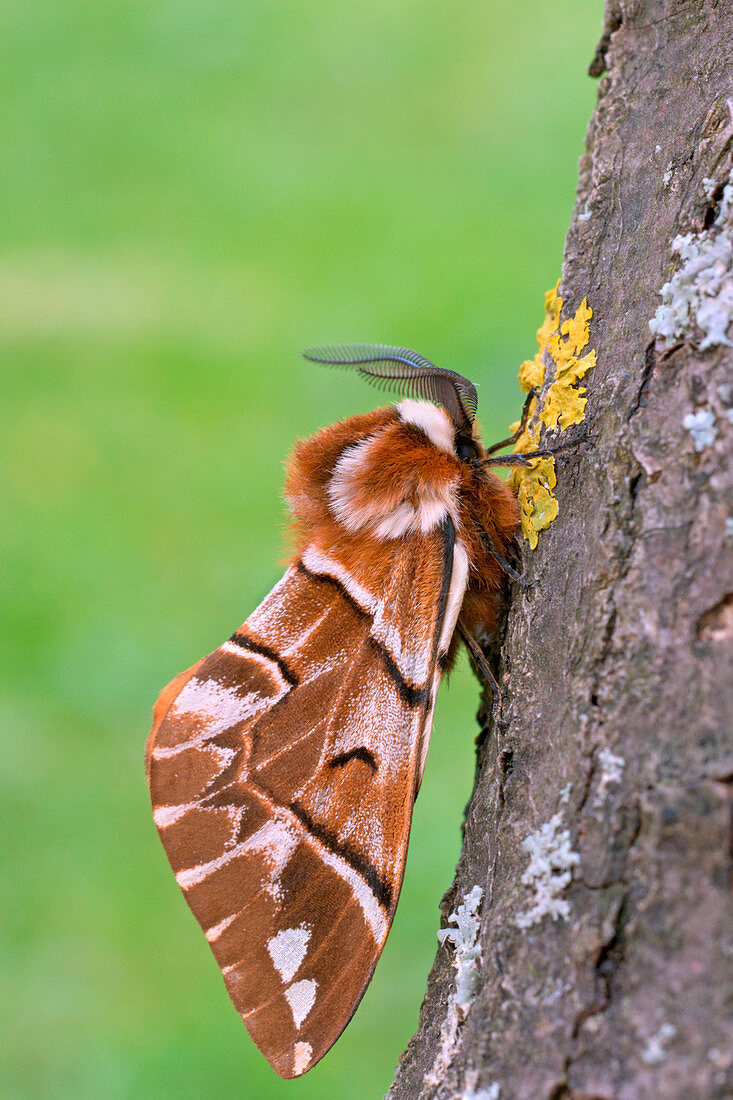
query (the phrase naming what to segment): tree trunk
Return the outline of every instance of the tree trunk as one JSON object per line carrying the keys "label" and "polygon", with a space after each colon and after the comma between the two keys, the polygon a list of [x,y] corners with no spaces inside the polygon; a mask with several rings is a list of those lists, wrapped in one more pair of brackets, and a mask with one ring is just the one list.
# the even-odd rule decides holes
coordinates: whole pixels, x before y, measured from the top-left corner
{"label": "tree trunk", "polygon": [[[497,672],[504,689],[504,725],[497,731],[485,699],[475,788],[467,814],[464,845],[454,884],[442,902],[445,919],[463,905],[436,957],[418,1029],[397,1071],[389,1097],[473,1098],[482,1100],[715,1098],[733,1096],[733,919],[730,893],[733,774],[733,583],[732,354],[727,331],[733,316],[733,6],[717,0],[607,0],[605,32],[590,71],[603,77],[581,164],[577,203],[566,244],[560,289],[563,322],[578,317],[584,298],[592,311],[589,346],[598,360],[585,366],[587,439],[556,458],[558,518],[540,534],[537,550],[522,539],[528,590],[514,584]],[[545,350],[543,390],[534,423],[560,370],[557,357]]]}

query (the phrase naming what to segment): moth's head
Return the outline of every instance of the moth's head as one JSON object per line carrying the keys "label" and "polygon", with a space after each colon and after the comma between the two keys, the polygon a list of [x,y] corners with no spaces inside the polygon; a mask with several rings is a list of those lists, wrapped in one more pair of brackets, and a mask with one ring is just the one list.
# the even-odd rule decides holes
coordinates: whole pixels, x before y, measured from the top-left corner
{"label": "moth's head", "polygon": [[483,450],[475,425],[478,395],[475,386],[467,379],[456,372],[437,366],[411,349],[382,345],[351,345],[331,347],[317,347],[305,350],[303,354],[307,360],[325,364],[351,367],[373,384],[407,396],[396,407],[401,419],[418,427],[441,449],[456,456],[460,461],[470,463],[482,458]]}

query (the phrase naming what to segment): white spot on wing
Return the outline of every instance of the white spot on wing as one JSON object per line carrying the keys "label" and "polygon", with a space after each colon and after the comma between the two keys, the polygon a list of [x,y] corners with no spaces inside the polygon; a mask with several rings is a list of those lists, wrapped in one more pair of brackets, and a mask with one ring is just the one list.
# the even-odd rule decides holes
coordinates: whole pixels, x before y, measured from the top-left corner
{"label": "white spot on wing", "polygon": [[216,925],[206,930],[205,935],[209,942],[214,942],[236,918],[237,914],[235,913],[225,918]]}
{"label": "white spot on wing", "polygon": [[[204,813],[212,812],[208,809],[203,809],[198,801],[194,801],[185,804],[156,806],[153,815],[156,826],[160,829],[165,828],[173,824],[190,811],[199,810]],[[229,819],[231,838],[235,836],[239,830],[244,810],[243,806],[228,806],[224,808]]]}
{"label": "white spot on wing", "polygon": [[170,826],[189,811],[198,807],[198,803],[194,801],[186,804],[159,806],[154,809],[153,815],[155,824],[159,829]]}
{"label": "white spot on wing", "polygon": [[317,985],[316,981],[306,979],[295,983],[284,992],[290,1006],[296,1028],[300,1028],[303,1021],[312,1009],[315,1000]]}
{"label": "white spot on wing", "polygon": [[288,982],[293,978],[306,954],[308,944],[312,931],[303,923],[298,928],[284,929],[280,931],[267,942],[267,949],[275,966],[284,982]]}
{"label": "white spot on wing", "polygon": [[294,1075],[298,1076],[306,1071],[310,1064],[312,1056],[312,1048],[310,1044],[306,1042],[299,1041],[294,1045],[293,1056],[293,1069]]}
{"label": "white spot on wing", "polygon": [[210,679],[203,681],[194,676],[184,687],[173,703],[172,712],[177,716],[202,713],[209,718],[209,728],[216,726],[218,733],[228,728],[242,717],[248,717],[254,704],[258,703],[260,697],[251,692],[243,697],[229,689],[217,681]]}

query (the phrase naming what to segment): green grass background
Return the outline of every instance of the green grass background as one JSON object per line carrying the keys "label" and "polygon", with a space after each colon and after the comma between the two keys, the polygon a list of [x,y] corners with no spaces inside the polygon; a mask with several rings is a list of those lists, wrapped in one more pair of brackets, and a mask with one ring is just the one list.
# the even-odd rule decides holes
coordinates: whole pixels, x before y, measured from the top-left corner
{"label": "green grass background", "polygon": [[472,780],[477,685],[463,662],[442,694],[424,786],[418,801],[404,892],[390,940],[360,1010],[333,1052],[300,1082],[281,1083],[256,1051],[230,1004],[209,951],[174,882],[152,824],[141,762],[151,705],[162,684],[229,635],[279,577],[282,552],[281,463],[296,438],[381,400],[358,380],[302,362],[298,349],[319,342],[374,340],[406,344],[476,380],[486,437],[499,438],[520,407],[517,364],[534,351],[544,292],[558,277],[594,84],[585,74],[600,28],[601,5],[573,0],[438,4],[423,0],[285,2],[278,0],[82,0],[43,4],[5,0],[0,53],[2,168],[0,175],[0,408],[3,661],[0,666],[2,886],[0,1094],[10,1097],[379,1097],[388,1088],[398,1056],[413,1031],[436,943],[439,897],[450,884]]}

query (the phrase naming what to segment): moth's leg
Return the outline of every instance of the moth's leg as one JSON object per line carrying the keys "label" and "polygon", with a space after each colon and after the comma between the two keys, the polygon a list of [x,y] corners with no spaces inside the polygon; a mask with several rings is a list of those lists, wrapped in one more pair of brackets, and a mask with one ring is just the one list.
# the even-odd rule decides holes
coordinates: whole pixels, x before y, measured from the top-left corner
{"label": "moth's leg", "polygon": [[525,400],[519,425],[515,432],[509,437],[486,448],[486,454],[489,455],[505,447],[513,445],[520,437],[524,432],[529,415],[530,404],[533,399],[538,396],[538,390],[533,387],[529,391]]}
{"label": "moth's leg", "polygon": [[489,665],[483,652],[473,636],[459,619],[458,626],[458,632],[468,649],[484,679],[490,684],[492,692],[492,715],[496,726],[502,725],[502,694],[498,683]]}
{"label": "moth's leg", "polygon": [[483,465],[524,467],[530,464],[535,459],[546,457],[551,457],[563,451],[577,446],[581,441],[588,440],[592,438],[585,429],[580,435],[575,434],[573,439],[559,442],[552,446],[540,448],[534,451],[487,458],[481,461]]}
{"label": "moth's leg", "polygon": [[528,467],[532,461],[538,458],[551,457],[555,452],[548,449],[543,449],[521,454],[514,454],[503,456],[499,456],[484,460],[486,465],[509,467]]}
{"label": "moth's leg", "polygon": [[566,442],[551,448],[544,448],[533,451],[489,458],[484,460],[484,465],[514,467],[526,467],[534,460],[540,458],[551,457],[564,450],[577,445],[578,439]]}
{"label": "moth's leg", "polygon": [[511,565],[507,559],[496,549],[488,533],[482,531],[481,536],[482,541],[488,551],[510,578],[524,588],[530,588],[533,582],[529,581]]}

